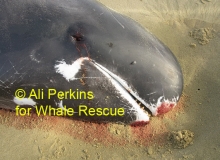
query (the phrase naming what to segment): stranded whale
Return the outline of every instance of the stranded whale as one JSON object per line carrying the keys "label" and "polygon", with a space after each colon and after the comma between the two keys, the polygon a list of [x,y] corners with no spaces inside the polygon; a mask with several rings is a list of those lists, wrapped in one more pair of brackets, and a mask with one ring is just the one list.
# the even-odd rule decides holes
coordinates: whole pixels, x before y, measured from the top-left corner
{"label": "stranded whale", "polygon": [[147,123],[149,119],[148,113],[154,115],[162,114],[167,112],[175,106],[182,92],[183,84],[182,72],[176,59],[169,49],[164,45],[154,36],[132,20],[109,9],[93,0],[51,0],[47,1],[35,0],[23,0],[19,1],[13,0],[4,1],[0,1],[0,107],[16,111],[16,113],[24,114],[24,111],[19,112],[19,110],[25,107],[31,109],[36,112],[46,112],[55,115],[67,115],[75,119],[103,122],[143,123]]}

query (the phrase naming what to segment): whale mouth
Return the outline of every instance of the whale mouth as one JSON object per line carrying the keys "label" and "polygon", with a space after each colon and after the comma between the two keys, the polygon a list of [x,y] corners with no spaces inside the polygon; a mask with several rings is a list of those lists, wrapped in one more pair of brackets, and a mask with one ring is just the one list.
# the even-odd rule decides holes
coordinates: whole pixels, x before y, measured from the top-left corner
{"label": "whale mouth", "polygon": [[170,100],[165,98],[165,96],[163,95],[159,97],[155,103],[148,103],[142,98],[138,95],[138,92],[133,89],[129,86],[127,82],[118,76],[113,73],[103,66],[97,63],[93,60],[91,60],[94,65],[104,74],[109,76],[112,80],[118,83],[120,87],[122,87],[130,96],[140,107],[146,114],[155,116],[166,113],[176,106],[178,99],[179,101],[179,96],[175,97],[174,97]]}
{"label": "whale mouth", "polygon": [[[88,57],[81,57],[74,61],[71,65],[67,64],[66,64],[64,60],[60,61],[56,61],[59,63],[54,66],[57,73],[59,73],[68,81],[72,81],[78,79],[80,79],[75,77],[80,70],[83,65],[84,60],[85,61],[89,62],[110,82],[120,96],[122,98],[126,101],[131,108],[129,108],[129,112],[133,112],[135,115],[136,119],[132,120],[135,122],[136,121],[140,121],[149,122],[150,117],[149,119],[150,112],[144,104],[142,99],[140,98],[136,92],[132,90],[130,86],[127,83],[127,82],[115,74],[110,71],[106,68],[92,59]],[[91,78],[93,77],[89,77],[87,78]]]}
{"label": "whale mouth", "polygon": [[114,81],[118,83],[120,87],[122,87],[131,97],[132,98],[135,100],[142,110],[148,114],[152,114],[148,107],[147,106],[145,101],[140,97],[139,96],[128,84],[127,82],[115,74],[113,73],[103,66],[99,64],[94,60],[91,60],[91,61],[96,67],[98,69],[105,75],[109,75],[110,78]]}
{"label": "whale mouth", "polygon": [[71,65],[67,64],[66,64],[64,60],[60,61],[57,61],[60,63],[55,65],[56,72],[62,74],[64,78],[68,81],[71,81],[77,79],[79,79],[75,77],[77,73],[78,73],[82,66],[84,61],[90,62],[97,70],[103,74],[105,78],[107,78],[114,87],[116,90],[124,100],[126,100],[131,107],[129,110],[134,113],[136,118],[132,123],[137,122],[149,122],[150,118],[150,116],[154,116],[165,113],[172,109],[176,104],[178,100],[179,97],[174,97],[173,99],[169,100],[170,99],[165,99],[164,95],[159,97],[155,103],[147,103],[144,99],[140,97],[137,91],[132,87],[123,79],[114,73],[112,72],[102,65],[98,63],[94,60],[88,57],[81,57],[74,61]]}

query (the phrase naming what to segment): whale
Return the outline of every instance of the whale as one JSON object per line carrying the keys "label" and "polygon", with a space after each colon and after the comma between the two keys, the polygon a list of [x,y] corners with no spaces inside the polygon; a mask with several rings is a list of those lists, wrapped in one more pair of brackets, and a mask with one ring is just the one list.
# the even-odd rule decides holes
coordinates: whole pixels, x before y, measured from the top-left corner
{"label": "whale", "polygon": [[38,0],[0,0],[0,108],[14,111],[19,116],[23,116],[31,114],[59,116],[64,116],[78,120],[96,122],[108,122],[130,124],[132,125],[149,123],[150,117],[164,114],[175,107],[182,93],[183,87],[183,77],[181,68],[176,58],[169,48],[145,28],[130,18],[120,14],[108,8],[95,0],[50,0],[46,1]]}

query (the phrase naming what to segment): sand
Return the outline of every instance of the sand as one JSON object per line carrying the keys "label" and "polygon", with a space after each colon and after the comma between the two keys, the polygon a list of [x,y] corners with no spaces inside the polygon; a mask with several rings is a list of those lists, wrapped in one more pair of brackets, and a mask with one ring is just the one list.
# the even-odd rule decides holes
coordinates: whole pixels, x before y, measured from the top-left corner
{"label": "sand", "polygon": [[[220,108],[219,104],[220,86],[220,44],[220,0],[166,0],[162,1],[156,0],[152,1],[148,0],[97,0],[110,8],[133,19],[160,39],[166,45],[170,48],[177,58],[182,68],[184,79],[184,91],[179,104],[174,110],[160,117],[153,117],[150,124],[144,127],[133,127],[115,124],[102,124],[88,123],[57,117],[44,117],[36,118],[35,116],[27,117],[15,117],[14,113],[0,110],[0,159],[37,159],[41,160],[46,159],[112,159],[116,160],[127,159],[209,159],[219,159],[220,153]],[[173,138],[169,138],[171,133],[175,133]],[[189,134],[184,138],[185,130]],[[187,137],[192,138],[187,143]],[[179,147],[174,147],[177,143]]]}

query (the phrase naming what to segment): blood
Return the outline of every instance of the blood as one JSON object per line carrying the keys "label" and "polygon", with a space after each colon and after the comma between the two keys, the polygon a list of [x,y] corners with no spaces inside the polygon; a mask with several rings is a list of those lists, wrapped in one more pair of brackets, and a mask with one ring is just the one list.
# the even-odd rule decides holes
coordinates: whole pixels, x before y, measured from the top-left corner
{"label": "blood", "polygon": [[150,122],[148,121],[137,121],[130,124],[133,128],[134,127],[145,126],[146,125]]}
{"label": "blood", "polygon": [[[81,31],[77,31],[75,34],[71,34],[72,40],[74,40],[74,43],[77,50],[80,56],[83,57],[81,50],[82,52],[83,48],[86,52],[89,59],[90,61],[90,54],[87,46],[85,42],[85,38],[83,34],[82,35],[82,30],[79,30]],[[82,75],[82,79],[81,77],[80,81],[83,86],[87,83],[86,82],[84,78],[85,74],[86,76],[86,68],[82,67],[83,74]]]}
{"label": "blood", "polygon": [[177,104],[176,103],[172,103],[171,101],[171,103],[167,102],[164,102],[161,104],[162,105],[158,107],[157,111],[158,115],[161,115],[166,113],[172,109],[173,108],[175,108],[173,107]]}
{"label": "blood", "polygon": [[[89,54],[88,48],[85,43],[85,39],[83,34],[80,32],[78,31],[74,34],[70,36],[74,39],[76,47],[76,48],[81,55],[81,50],[84,49],[85,49],[85,50],[89,58],[90,56],[90,52]],[[82,58],[82,55],[81,56]]]}

